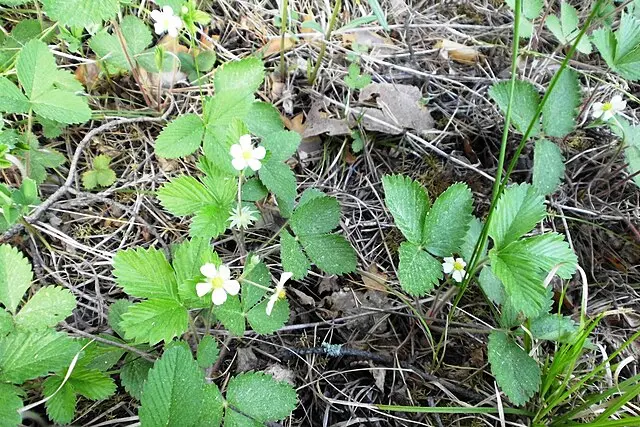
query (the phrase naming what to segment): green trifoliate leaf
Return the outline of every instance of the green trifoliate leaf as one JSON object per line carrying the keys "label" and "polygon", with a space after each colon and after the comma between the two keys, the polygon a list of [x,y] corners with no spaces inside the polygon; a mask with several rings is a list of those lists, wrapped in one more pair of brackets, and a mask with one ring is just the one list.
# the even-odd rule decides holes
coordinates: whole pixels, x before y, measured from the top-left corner
{"label": "green trifoliate leaf", "polygon": [[[551,15],[547,17],[545,22],[548,29],[549,29],[562,45],[569,45],[573,43],[577,37],[580,31],[578,27],[579,21],[578,13],[575,8],[565,1],[562,1],[560,18],[554,15]],[[585,54],[591,54],[592,48],[587,35],[585,34],[581,39],[577,47],[577,50]]]}
{"label": "green trifoliate leaf", "polygon": [[525,238],[513,243],[508,249],[513,253],[517,252],[527,254],[531,257],[531,262],[539,268],[543,274],[549,273],[556,265],[560,266],[556,274],[563,279],[570,279],[576,271],[577,257],[569,245],[559,233],[546,233],[541,235]]}
{"label": "green trifoliate leaf", "polygon": [[43,384],[43,393],[45,397],[50,397],[45,404],[47,414],[50,419],[58,424],[63,425],[70,423],[73,419],[77,402],[76,395],[72,386],[68,382],[63,384],[64,378],[58,375],[54,375],[47,378]]}
{"label": "green trifoliate leaf", "polygon": [[109,325],[113,330],[117,334],[121,337],[124,337],[124,331],[120,325],[122,321],[122,314],[126,312],[133,303],[127,300],[123,299],[117,299],[114,303],[110,305],[108,317]]}
{"label": "green trifoliate leaf", "polygon": [[519,406],[524,404],[538,391],[541,380],[541,371],[536,361],[532,358],[508,336],[502,332],[494,331],[489,335],[488,352],[488,358],[491,366],[491,370],[497,382],[500,387],[514,404]]}
{"label": "green trifoliate leaf", "polygon": [[184,175],[176,178],[161,187],[157,192],[157,196],[163,207],[173,214],[177,216],[191,215],[197,212],[202,208],[216,202],[210,191],[200,182],[194,178],[189,176]]}
{"label": "green trifoliate leaf", "polygon": [[120,379],[123,386],[128,393],[137,400],[140,400],[144,384],[147,379],[149,371],[153,366],[153,363],[135,354],[131,353],[126,356],[122,367],[120,371]]}
{"label": "green trifoliate leaf", "polygon": [[41,183],[45,181],[47,175],[46,168],[55,168],[61,165],[65,162],[65,157],[58,152],[54,150],[46,148],[39,148],[39,143],[35,139],[29,142],[30,148],[28,152],[26,164],[28,165],[27,168],[30,172],[29,177],[36,181],[37,183]]}
{"label": "green trifoliate leaf", "polygon": [[194,238],[185,241],[177,245],[173,251],[173,267],[175,271],[177,282],[181,284],[200,276],[200,267],[207,263],[212,263],[219,267],[220,263],[218,255],[212,250],[209,239],[203,238]]}
{"label": "green trifoliate leaf", "polygon": [[39,96],[47,93],[52,87],[54,83],[54,77],[57,72],[57,68],[55,60],[47,45],[42,41],[34,39],[25,44],[20,53],[16,65],[16,70],[19,81],[27,97],[32,101]]}
{"label": "green trifoliate leaf", "polygon": [[24,294],[30,286],[33,276],[30,263],[17,249],[7,244],[0,245],[0,301],[10,312],[14,313]]}
{"label": "green trifoliate leaf", "polygon": [[263,163],[261,168],[259,171],[259,177],[265,187],[288,204],[292,206],[296,195],[296,185],[297,187],[295,176],[287,164],[275,159],[270,159]]}
{"label": "green trifoliate leaf", "polygon": [[161,157],[170,158],[177,158],[186,156],[196,151],[201,145],[205,130],[204,125],[201,118],[194,114],[186,114],[180,116],[165,127],[159,135],[155,143],[155,153]]}
{"label": "green trifoliate leaf", "polygon": [[58,89],[52,89],[31,98],[31,105],[35,113],[46,119],[68,124],[81,123],[88,121],[91,117],[91,111],[87,104],[86,99],[72,94],[66,91]]}
{"label": "green trifoliate leaf", "polygon": [[144,385],[139,413],[141,423],[148,427],[163,426],[194,426],[201,411],[204,384],[202,372],[193,358],[190,351],[181,346],[175,346],[166,351],[149,372],[148,378]]}
{"label": "green trifoliate leaf", "polygon": [[337,200],[333,197],[323,196],[314,199],[299,207],[294,211],[290,221],[291,227],[297,235],[320,234],[329,233],[338,226],[340,218],[340,206]]}
{"label": "green trifoliate leaf", "polygon": [[406,238],[413,243],[421,243],[423,234],[424,220],[430,204],[429,199],[424,189],[419,183],[401,175],[394,175],[392,176],[386,175],[382,181],[385,193],[385,203],[393,216],[396,224]]}
{"label": "green trifoliate leaf", "polygon": [[302,251],[302,249],[294,237],[289,234],[287,230],[282,230],[280,234],[281,256],[282,267],[285,271],[289,271],[293,273],[293,278],[299,280],[306,276],[311,266],[310,262]]}
{"label": "green trifoliate leaf", "polygon": [[535,319],[531,323],[530,331],[534,338],[544,340],[548,340],[562,342],[567,342],[577,330],[577,324],[569,317],[552,314],[545,314]]}
{"label": "green trifoliate leaf", "polygon": [[503,304],[505,297],[505,292],[504,287],[501,281],[492,271],[490,266],[484,266],[478,277],[478,282],[487,297],[497,305]]}
{"label": "green trifoliate leaf", "polygon": [[[473,215],[469,223],[469,228],[465,236],[462,244],[460,248],[459,254],[463,257],[464,260],[470,261],[472,257],[475,247],[480,237],[483,225],[483,224],[479,219],[474,216]],[[483,258],[486,255],[487,245],[485,242],[485,246],[480,253]]]}
{"label": "green trifoliate leaf", "polygon": [[274,134],[277,134],[283,131],[283,123],[279,112],[272,104],[264,102],[253,102],[249,108],[249,112],[245,120],[246,125],[251,133],[261,138],[266,138]]}
{"label": "green trifoliate leaf", "polygon": [[4,337],[15,329],[13,318],[9,312],[4,309],[0,309],[0,338]]}
{"label": "green trifoliate leaf", "polygon": [[268,300],[266,299],[255,306],[247,313],[247,319],[252,329],[257,333],[263,335],[269,335],[282,328],[286,323],[289,320],[290,312],[289,304],[286,298],[276,301],[270,315],[267,315],[266,311]]}
{"label": "green trifoliate leaf", "polygon": [[214,85],[217,94],[225,92],[232,93],[239,98],[252,97],[261,85],[264,80],[264,67],[262,63],[258,58],[251,57],[236,61],[229,62],[217,68],[214,77]]}
{"label": "green trifoliate leaf", "polygon": [[356,255],[354,250],[348,241],[342,236],[334,234],[322,234],[318,235],[309,235],[299,236],[301,244],[310,260],[320,269],[326,273],[331,274],[343,274],[353,272],[356,268]]}
{"label": "green trifoliate leaf", "polygon": [[270,134],[270,135],[262,139],[261,143],[270,154],[270,159],[284,161],[290,158],[297,150],[301,140],[301,136],[297,132],[285,130],[281,130],[280,132]]}
{"label": "green trifoliate leaf", "polygon": [[15,426],[20,424],[22,420],[22,416],[17,412],[23,405],[21,397],[22,391],[18,388],[9,384],[0,384],[0,424],[4,427]]}
{"label": "green trifoliate leaf", "polygon": [[[525,81],[517,80],[515,84],[511,114],[511,119],[514,126],[520,133],[524,134],[533,120],[535,122],[529,137],[535,136],[538,132],[539,128],[539,117],[535,115],[540,101],[540,96],[535,87],[530,83]],[[503,115],[505,115],[509,104],[511,84],[510,80],[493,84],[489,90],[489,95],[498,105]]]}
{"label": "green trifoliate leaf", "polygon": [[575,119],[578,113],[577,109],[581,103],[580,87],[577,74],[572,70],[564,69],[558,79],[542,109],[542,118],[544,131],[547,135],[557,137],[563,137],[574,130],[575,126]]}
{"label": "green trifoliate leaf", "polygon": [[421,296],[430,292],[443,276],[442,267],[439,262],[416,244],[409,242],[404,242],[400,245],[399,254],[399,261],[398,276],[400,284],[404,291],[413,296]]}
{"label": "green trifoliate leaf", "polygon": [[76,306],[76,300],[69,290],[60,287],[52,286],[48,286],[40,289],[36,294],[32,296],[15,317],[15,322],[17,327],[25,330],[52,327],[72,314],[71,313]]}
{"label": "green trifoliate leaf", "polygon": [[549,195],[555,192],[559,185],[564,175],[565,168],[564,161],[560,148],[555,144],[545,139],[536,141],[534,150],[533,185],[542,195]]}
{"label": "green trifoliate leaf", "polygon": [[543,284],[544,277],[541,271],[531,258],[531,254],[522,250],[521,247],[514,247],[515,243],[499,251],[494,249],[489,252],[491,263],[491,268],[496,277],[503,283],[506,295],[509,299],[513,308],[517,312],[522,311],[528,317],[536,317],[546,302],[546,290]]}
{"label": "green trifoliate leaf", "polygon": [[109,34],[104,30],[94,35],[89,41],[89,45],[93,51],[109,65],[116,68],[131,71],[131,65],[130,61],[135,65],[137,55],[141,54],[152,42],[152,35],[146,24],[139,18],[134,15],[127,15],[121,20],[120,29],[127,49],[126,55],[119,37],[115,34]]}
{"label": "green trifoliate leaf", "polygon": [[256,178],[251,178],[242,184],[242,201],[249,201],[253,202],[264,199],[268,196],[268,191],[264,185]]}
{"label": "green trifoliate leaf", "polygon": [[112,378],[106,374],[98,370],[80,369],[75,369],[72,373],[68,381],[72,386],[75,392],[91,400],[103,400],[114,394],[116,390],[116,386]]}
{"label": "green trifoliate leaf", "polygon": [[30,105],[29,101],[20,90],[17,86],[5,77],[0,77],[0,111],[10,113],[28,113]]}
{"label": "green trifoliate leaf", "polygon": [[85,172],[82,177],[85,188],[92,189],[98,186],[106,187],[112,185],[116,180],[115,172],[110,167],[111,157],[104,155],[97,155],[93,162],[93,169]]}
{"label": "green trifoliate leaf", "polygon": [[222,206],[215,204],[211,204],[200,209],[193,218],[189,229],[189,233],[191,237],[212,238],[216,238],[226,230],[229,224],[230,206]]}
{"label": "green trifoliate leaf", "polygon": [[74,27],[87,27],[96,25],[100,25],[103,21],[107,21],[113,19],[119,11],[119,0],[42,0],[45,12],[52,20],[57,21],[67,26]]}
{"label": "green trifoliate leaf", "polygon": [[232,378],[229,384],[226,395],[229,404],[228,413],[236,409],[259,423],[281,420],[289,416],[297,405],[297,397],[295,391],[289,384],[274,380],[271,376],[261,373],[245,373]]}
{"label": "green trifoliate leaf", "polygon": [[188,312],[186,308],[173,299],[166,299],[154,298],[137,303],[132,305],[122,316],[121,326],[125,332],[125,339],[132,340],[136,343],[148,343],[154,345],[161,341],[168,343],[176,336],[180,336],[188,329]]}
{"label": "green trifoliate leaf", "polygon": [[592,40],[609,66],[613,70],[625,78],[631,80],[640,80],[640,20],[630,14],[623,12],[621,18],[619,27],[615,34],[610,28],[601,28],[593,32]]}
{"label": "green trifoliate leaf", "polygon": [[199,343],[197,349],[197,360],[199,367],[204,369],[209,367],[213,365],[218,358],[219,354],[219,349],[216,340],[211,335],[206,335]]}
{"label": "green trifoliate leaf", "polygon": [[[78,362],[77,367],[87,370],[97,370],[105,373],[118,363],[127,350],[113,345],[102,343],[96,341],[92,342],[86,341],[88,342],[82,344],[87,344],[81,357]],[[123,344],[125,342],[111,335],[101,334],[99,336],[113,342]]]}
{"label": "green trifoliate leaf", "polygon": [[534,228],[536,224],[546,216],[546,211],[543,202],[543,197],[538,193],[534,187],[529,184],[520,184],[518,185],[513,185],[505,189],[498,202],[494,213],[494,217],[489,226],[489,234],[492,238],[496,247],[501,248],[516,240]]}
{"label": "green trifoliate leaf", "polygon": [[175,299],[177,295],[177,287],[174,272],[163,252],[153,248],[146,249],[138,248],[120,251],[114,256],[113,261],[114,268],[113,273],[119,286],[123,288],[128,295],[143,298],[160,298]]}
{"label": "green trifoliate leaf", "polygon": [[229,296],[224,304],[213,307],[212,311],[215,316],[223,325],[228,331],[237,336],[241,336],[244,334],[246,327],[245,315],[240,300],[237,296]]}
{"label": "green trifoliate leaf", "polygon": [[65,334],[46,329],[41,331],[31,332],[15,332],[0,340],[0,380],[21,384],[27,380],[42,376],[50,372],[54,372],[68,367],[72,359],[80,349],[79,344]]}
{"label": "green trifoliate leaf", "polygon": [[264,262],[254,259],[249,259],[250,262],[246,264],[243,274],[245,280],[242,284],[241,291],[241,297],[243,310],[247,312],[263,299],[263,298],[267,293],[267,291],[251,284],[251,283],[260,285],[265,288],[269,288],[271,285],[271,275],[268,268]]}
{"label": "green trifoliate leaf", "polygon": [[201,411],[198,419],[195,423],[195,426],[200,427],[219,427],[222,423],[225,406],[224,400],[217,385],[213,383],[209,384],[205,384],[203,390],[203,400],[201,406]]}
{"label": "green trifoliate leaf", "polygon": [[348,75],[344,79],[345,84],[350,88],[356,90],[362,89],[367,86],[372,82],[371,76],[367,74],[361,74],[360,66],[357,63],[353,62],[348,66]]}
{"label": "green trifoliate leaf", "polygon": [[426,250],[437,256],[450,256],[454,253],[458,253],[464,241],[472,216],[472,194],[466,184],[458,183],[452,185],[435,200],[424,221],[423,244]]}

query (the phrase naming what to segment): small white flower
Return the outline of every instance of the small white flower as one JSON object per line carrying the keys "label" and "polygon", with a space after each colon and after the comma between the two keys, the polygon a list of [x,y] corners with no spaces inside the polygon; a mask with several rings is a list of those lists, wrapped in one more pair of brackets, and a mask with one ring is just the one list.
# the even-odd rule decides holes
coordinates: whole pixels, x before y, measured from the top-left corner
{"label": "small white flower", "polygon": [[462,282],[464,277],[466,273],[465,268],[467,263],[461,258],[445,257],[443,264],[443,270],[445,274],[451,274],[452,278],[457,282]]}
{"label": "small white flower", "polygon": [[212,301],[214,305],[221,305],[227,300],[227,294],[232,295],[237,295],[240,290],[240,283],[236,280],[231,280],[231,273],[229,268],[223,264],[218,267],[211,263],[205,263],[200,269],[201,274],[205,276],[205,282],[198,283],[196,286],[196,293],[200,298],[210,292],[212,293]]}
{"label": "small white flower", "polygon": [[266,309],[266,313],[269,317],[271,315],[273,308],[276,302],[280,299],[286,298],[286,292],[284,288],[285,283],[294,275],[290,272],[283,272],[277,285],[271,296],[268,301]]}
{"label": "small white flower", "polygon": [[605,103],[599,102],[594,103],[593,106],[592,116],[597,119],[600,118],[604,121],[608,121],[617,114],[622,112],[626,107],[626,101],[624,101],[620,95],[614,95],[610,101]]}
{"label": "small white flower", "polygon": [[239,210],[237,207],[233,208],[232,213],[228,220],[231,221],[230,228],[245,229],[250,225],[254,223],[258,218],[253,215],[257,213],[252,210],[248,206],[244,206]]}
{"label": "small white flower", "polygon": [[183,23],[180,17],[175,15],[173,9],[169,6],[163,6],[162,11],[158,10],[153,10],[150,15],[155,22],[154,25],[154,29],[156,34],[160,35],[166,32],[172,37],[177,37],[179,32],[183,25]]}
{"label": "small white flower", "polygon": [[241,136],[239,139],[239,143],[231,146],[230,151],[231,156],[233,157],[232,164],[235,169],[239,171],[243,170],[248,166],[254,171],[261,169],[261,160],[266,156],[266,151],[264,147],[260,146],[254,148],[251,141],[251,135],[247,134]]}

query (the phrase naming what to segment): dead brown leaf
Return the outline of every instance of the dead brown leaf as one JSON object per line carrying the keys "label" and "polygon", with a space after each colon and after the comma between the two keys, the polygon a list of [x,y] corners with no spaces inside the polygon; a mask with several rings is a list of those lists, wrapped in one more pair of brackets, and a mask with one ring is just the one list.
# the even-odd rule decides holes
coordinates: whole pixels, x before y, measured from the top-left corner
{"label": "dead brown leaf", "polygon": [[442,39],[435,44],[433,48],[440,49],[440,56],[444,59],[449,59],[463,64],[472,65],[478,62],[481,56],[481,55],[476,48],[467,46],[447,39]]}
{"label": "dead brown leaf", "polygon": [[376,264],[371,264],[365,273],[364,270],[361,275],[364,285],[369,289],[383,292],[387,292],[386,284],[388,277],[386,274],[379,272],[378,268]]}
{"label": "dead brown leaf", "polygon": [[91,90],[95,85],[99,81],[100,69],[96,63],[84,63],[79,65],[76,69],[75,74],[76,79],[80,81],[86,88],[87,90]]}
{"label": "dead brown leaf", "polygon": [[283,50],[286,52],[296,46],[296,39],[292,37],[284,37],[284,49],[282,49],[282,40],[280,37],[276,37],[269,40],[268,42],[258,51],[262,53],[263,57],[268,57],[273,55],[278,54]]}
{"label": "dead brown leaf", "polygon": [[[360,110],[367,115],[362,118],[361,122],[365,129],[390,134],[400,134],[406,129],[413,129],[419,132],[423,132],[433,128],[434,122],[429,112],[422,103],[422,94],[419,88],[409,85],[381,83],[373,83],[361,90],[359,96],[359,102],[365,104],[375,100],[377,108],[366,107]],[[356,113],[352,113],[351,120],[357,121],[360,115]]]}
{"label": "dead brown leaf", "polygon": [[306,128],[303,134],[303,138],[308,138],[325,133],[332,136],[350,134],[350,129],[345,119],[334,119],[329,117],[328,113],[321,111],[321,104],[318,102],[314,102],[311,106],[311,108],[307,115]]}

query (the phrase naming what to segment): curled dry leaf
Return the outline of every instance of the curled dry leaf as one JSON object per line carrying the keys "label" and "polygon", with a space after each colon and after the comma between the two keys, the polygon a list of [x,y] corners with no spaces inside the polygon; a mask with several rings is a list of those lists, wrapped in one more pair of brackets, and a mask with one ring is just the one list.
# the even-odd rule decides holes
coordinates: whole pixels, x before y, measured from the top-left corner
{"label": "curled dry leaf", "polygon": [[284,37],[284,50],[282,44],[283,40],[279,37],[274,37],[268,40],[266,44],[258,51],[266,58],[273,55],[278,54],[283,50],[286,52],[290,50],[296,46],[296,40],[293,36]]}
{"label": "curled dry leaf", "polygon": [[481,55],[476,48],[467,46],[447,39],[442,39],[433,46],[437,49],[440,49],[440,56],[444,59],[449,59],[464,64],[471,65],[476,63],[480,60]]}
{"label": "curled dry leaf", "polygon": [[96,62],[92,62],[90,63],[84,63],[79,65],[76,69],[74,74],[77,80],[79,81],[85,86],[88,91],[92,89],[96,84],[99,80],[100,74],[100,69]]}
{"label": "curled dry leaf", "polygon": [[351,131],[345,119],[335,119],[329,117],[328,113],[321,111],[321,103],[317,102],[313,102],[307,116],[306,127],[303,134],[303,138],[308,138],[322,134],[327,134],[333,136],[350,134]]}

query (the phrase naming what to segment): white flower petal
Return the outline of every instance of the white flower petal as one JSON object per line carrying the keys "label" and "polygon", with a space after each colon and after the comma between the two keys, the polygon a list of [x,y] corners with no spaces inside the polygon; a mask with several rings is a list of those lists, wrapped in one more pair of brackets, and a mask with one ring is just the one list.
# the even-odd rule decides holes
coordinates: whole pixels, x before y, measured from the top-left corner
{"label": "white flower petal", "polygon": [[166,5],[162,7],[162,12],[167,15],[173,15],[173,10],[171,6],[167,5]]}
{"label": "white flower petal", "polygon": [[273,308],[278,298],[278,294],[274,294],[269,298],[266,309],[266,313],[269,317],[271,315]]}
{"label": "white flower petal", "polygon": [[218,271],[216,266],[211,263],[207,263],[202,266],[201,266],[200,270],[201,274],[210,279],[214,278],[218,275]]}
{"label": "white flower petal", "polygon": [[212,295],[212,301],[214,305],[222,305],[227,299],[227,292],[222,288],[218,288],[213,290]]}
{"label": "white flower petal", "polygon": [[601,117],[604,122],[608,121],[614,116],[615,112],[612,110],[608,110],[603,112],[602,117]]}
{"label": "white flower petal", "polygon": [[240,171],[244,170],[247,166],[247,163],[245,159],[241,158],[234,158],[232,161],[232,165],[236,170]]}
{"label": "white flower petal", "polygon": [[453,264],[455,261],[454,257],[445,257],[444,260],[445,263],[448,263]]}
{"label": "white flower petal", "polygon": [[457,263],[461,265],[463,266],[461,267],[466,267],[467,264],[466,263],[462,258],[458,258],[456,259],[456,263]]}
{"label": "white flower petal", "polygon": [[252,154],[255,159],[264,159],[265,155],[266,155],[266,151],[265,147],[261,146],[259,146],[254,149]]}
{"label": "white flower petal", "polygon": [[448,263],[446,262],[442,264],[444,273],[447,274],[451,273],[454,269],[454,265],[452,263]]}
{"label": "white flower petal", "polygon": [[230,155],[235,158],[241,158],[243,157],[243,153],[242,148],[240,144],[233,144],[230,148]]}
{"label": "white flower petal", "polygon": [[595,118],[600,118],[604,112],[603,109],[604,104],[601,102],[595,102],[592,107],[593,111],[592,112],[592,116]]}
{"label": "white flower petal", "polygon": [[462,282],[465,274],[465,271],[463,270],[455,270],[452,274],[452,278],[457,282]]}
{"label": "white flower petal", "polygon": [[174,38],[178,36],[178,29],[174,28],[176,27],[169,27],[167,28],[167,32],[169,36]]}
{"label": "white flower petal", "polygon": [[218,276],[224,280],[225,281],[229,280],[231,278],[231,274],[230,270],[227,266],[223,264],[218,268]]}
{"label": "white flower petal", "polygon": [[239,144],[242,148],[243,150],[247,151],[251,149],[252,149],[252,139],[250,134],[246,134],[239,137]]}
{"label": "white flower petal", "polygon": [[236,280],[228,280],[224,282],[223,287],[226,292],[230,295],[236,295],[239,293],[240,289],[240,283]]}
{"label": "white flower petal", "polygon": [[200,297],[204,296],[212,290],[212,286],[211,283],[207,282],[202,282],[197,284],[196,285],[196,294]]}
{"label": "white flower petal", "polygon": [[258,171],[261,167],[261,161],[253,158],[250,159],[248,159],[247,162],[248,166],[254,171]]}
{"label": "white flower petal", "polygon": [[286,282],[292,278],[293,274],[292,272],[283,272],[280,278],[278,285],[286,283]]}
{"label": "white flower petal", "polygon": [[151,10],[150,17],[155,21],[159,21],[160,17],[162,16],[162,12],[159,10],[153,10],[152,12]]}
{"label": "white flower petal", "polygon": [[156,22],[154,25],[154,30],[157,35],[160,35],[164,33],[165,29],[161,22]]}

